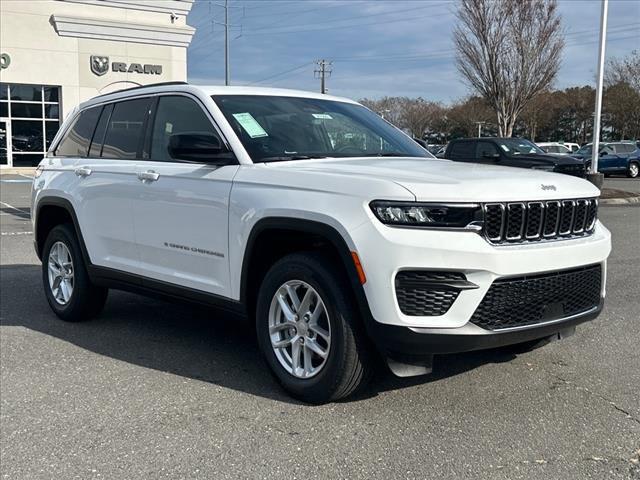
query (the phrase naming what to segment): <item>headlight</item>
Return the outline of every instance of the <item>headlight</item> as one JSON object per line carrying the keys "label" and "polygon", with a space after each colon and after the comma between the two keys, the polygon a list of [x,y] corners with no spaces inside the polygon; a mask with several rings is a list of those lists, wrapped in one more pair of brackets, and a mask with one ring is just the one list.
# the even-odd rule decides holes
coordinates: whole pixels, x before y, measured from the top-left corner
{"label": "headlight", "polygon": [[388,225],[422,227],[447,228],[467,228],[479,231],[482,218],[482,211],[479,204],[447,204],[381,201],[370,202],[370,207],[377,218],[383,223]]}

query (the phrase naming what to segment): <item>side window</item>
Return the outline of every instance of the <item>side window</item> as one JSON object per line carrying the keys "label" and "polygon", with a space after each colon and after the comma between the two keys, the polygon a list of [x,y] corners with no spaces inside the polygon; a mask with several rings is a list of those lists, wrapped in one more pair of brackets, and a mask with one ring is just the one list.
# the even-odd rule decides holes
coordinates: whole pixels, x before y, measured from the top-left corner
{"label": "side window", "polygon": [[452,147],[448,158],[453,159],[468,159],[470,160],[474,158],[475,150],[475,142],[465,141],[454,143]]}
{"label": "side window", "polygon": [[113,104],[107,104],[103,109],[97,124],[93,137],[89,151],[89,157],[100,157],[105,136],[107,125],[113,109]]}
{"label": "side window", "polygon": [[171,156],[168,148],[170,137],[177,134],[187,134],[214,136],[223,144],[211,121],[200,106],[193,100],[183,96],[162,96],[158,100],[151,137],[150,159],[156,161],[178,161]]}
{"label": "side window", "polygon": [[488,142],[478,142],[476,152],[476,158],[481,160],[483,159],[487,160],[487,157],[492,157],[499,153],[496,146],[492,143]]}
{"label": "side window", "polygon": [[102,107],[102,106],[87,109],[81,112],[76,118],[76,120],[72,127],[67,131],[55,150],[55,156],[69,156],[86,157],[88,153],[89,147]]}
{"label": "side window", "polygon": [[149,98],[143,98],[115,103],[111,116],[108,123],[101,156],[106,158],[127,159],[136,159],[137,155],[142,143],[144,121],[148,112]]}
{"label": "side window", "polygon": [[635,149],[633,144],[618,144],[616,150],[619,153],[630,153],[634,151]]}

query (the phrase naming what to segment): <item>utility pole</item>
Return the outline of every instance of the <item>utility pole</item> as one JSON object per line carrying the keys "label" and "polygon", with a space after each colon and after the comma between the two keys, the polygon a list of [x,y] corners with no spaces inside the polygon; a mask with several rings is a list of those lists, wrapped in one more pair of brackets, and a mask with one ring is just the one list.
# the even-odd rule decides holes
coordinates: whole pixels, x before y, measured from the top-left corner
{"label": "utility pole", "polygon": [[602,104],[603,84],[606,43],[607,18],[608,14],[608,0],[602,0],[602,4],[600,28],[599,50],[599,54],[597,76],[596,101],[593,133],[592,152],[592,173],[597,175],[598,171],[599,148],[601,127]]}
{"label": "utility pole", "polygon": [[326,77],[330,77],[332,70],[329,68],[333,63],[324,59],[322,59],[315,61],[319,67],[318,69],[314,70],[315,77],[320,79],[320,91],[323,95],[327,92],[326,85]]}
{"label": "utility pole", "polygon": [[224,9],[224,22],[212,21],[213,25],[223,25],[225,30],[224,47],[225,71],[225,85],[229,86],[231,82],[230,77],[230,40],[229,36],[230,32],[230,27],[241,27],[241,32],[237,39],[242,35],[242,25],[234,25],[229,23],[229,8],[243,8],[243,12],[245,7],[235,6],[229,6],[229,0],[224,0],[224,4],[218,3],[213,4]]}
{"label": "utility pole", "polygon": [[482,125],[486,123],[485,121],[477,121],[473,123],[476,123],[478,126],[478,138],[480,138],[482,133]]}

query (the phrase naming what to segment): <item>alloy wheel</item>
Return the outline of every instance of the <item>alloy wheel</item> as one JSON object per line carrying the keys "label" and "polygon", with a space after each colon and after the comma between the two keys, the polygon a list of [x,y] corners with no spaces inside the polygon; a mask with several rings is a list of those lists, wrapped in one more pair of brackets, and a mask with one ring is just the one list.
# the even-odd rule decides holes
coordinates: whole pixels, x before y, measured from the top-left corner
{"label": "alloy wheel", "polygon": [[59,305],[65,305],[69,302],[73,294],[74,282],[74,271],[72,258],[68,248],[63,242],[59,241],[54,243],[49,252],[48,261],[48,272],[49,286],[53,297]]}
{"label": "alloy wheel", "polygon": [[270,305],[268,321],[269,333],[272,347],[276,357],[281,365],[287,372],[295,377],[303,379],[311,378],[319,373],[326,364],[329,355],[331,344],[331,329],[327,310],[324,302],[316,290],[305,282],[298,280],[290,280],[281,285],[275,292]]}

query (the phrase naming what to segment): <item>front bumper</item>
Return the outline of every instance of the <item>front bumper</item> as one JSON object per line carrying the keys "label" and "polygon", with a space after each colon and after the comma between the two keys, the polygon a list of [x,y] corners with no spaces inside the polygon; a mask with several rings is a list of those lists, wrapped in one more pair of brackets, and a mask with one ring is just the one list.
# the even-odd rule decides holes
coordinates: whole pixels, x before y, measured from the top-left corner
{"label": "front bumper", "polygon": [[470,323],[458,328],[413,328],[388,325],[377,322],[371,322],[369,332],[376,346],[386,355],[394,358],[420,357],[439,354],[457,353],[498,347],[515,344],[548,337],[574,328],[580,324],[596,318],[602,310],[605,299],[601,299],[599,305],[588,311],[566,318],[510,330],[504,332],[487,330]]}
{"label": "front bumper", "polygon": [[[368,281],[363,286],[374,329],[380,324],[413,329],[439,329],[445,333],[448,329],[472,328],[467,325],[493,283],[501,278],[548,273],[596,264],[602,264],[602,279],[601,297],[605,297],[606,280],[606,261],[611,249],[610,232],[598,221],[592,235],[574,239],[525,244],[503,245],[492,245],[475,232],[393,228],[381,224],[375,218],[352,231],[352,238]],[[398,273],[406,270],[445,271],[462,273],[467,281],[479,288],[462,290],[452,305],[444,314],[431,316],[409,315],[403,313],[398,302],[395,280]]]}

